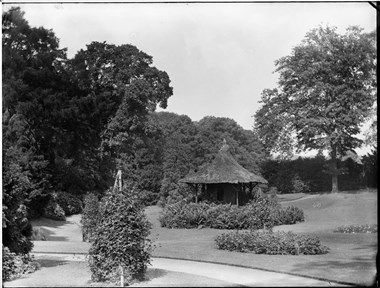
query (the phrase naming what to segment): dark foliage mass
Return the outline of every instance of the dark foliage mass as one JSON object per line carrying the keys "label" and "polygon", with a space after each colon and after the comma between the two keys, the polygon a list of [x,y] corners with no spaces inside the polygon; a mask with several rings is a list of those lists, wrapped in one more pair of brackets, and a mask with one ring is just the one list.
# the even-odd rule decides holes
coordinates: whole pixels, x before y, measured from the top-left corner
{"label": "dark foliage mass", "polygon": [[163,172],[160,189],[160,204],[165,204],[169,200],[180,198],[186,188],[179,185],[178,180],[185,177],[190,170],[194,170],[211,161],[221,147],[224,138],[230,147],[230,151],[239,164],[250,171],[261,175],[260,164],[264,161],[267,155],[264,151],[262,146],[254,133],[241,127],[233,120],[228,118],[207,116],[197,122],[193,122],[188,116],[165,112],[151,114],[152,118],[162,132],[162,170]]}
{"label": "dark foliage mass", "polygon": [[24,18],[24,13],[18,8],[11,8],[2,14],[3,65],[2,73],[3,111],[2,149],[3,161],[3,243],[14,253],[28,253],[32,247],[30,240],[32,229],[29,219],[43,215],[62,220],[67,216],[82,211],[80,200],[87,191],[102,192],[112,185],[116,169],[122,169],[127,178],[137,183],[148,204],[156,199],[150,192],[158,194],[162,173],[156,166],[161,165],[160,138],[158,131],[148,118],[158,105],[165,108],[172,91],[167,73],[154,67],[152,57],[131,45],[114,45],[106,43],[92,42],[85,49],[78,52],[73,59],[66,59],[66,49],[59,48],[59,41],[52,30],[31,27]]}
{"label": "dark foliage mass", "polygon": [[[322,192],[331,191],[332,183],[328,173],[329,160],[322,156],[317,156],[313,158],[298,158],[294,160],[267,160],[261,164],[263,177],[269,182],[269,186],[277,187],[277,193],[297,193]],[[350,158],[344,161],[337,161],[337,166],[342,173],[338,176],[338,185],[341,190],[355,190],[365,188],[377,188],[377,161],[377,149],[372,153],[365,156],[361,159],[361,163],[356,162]]]}

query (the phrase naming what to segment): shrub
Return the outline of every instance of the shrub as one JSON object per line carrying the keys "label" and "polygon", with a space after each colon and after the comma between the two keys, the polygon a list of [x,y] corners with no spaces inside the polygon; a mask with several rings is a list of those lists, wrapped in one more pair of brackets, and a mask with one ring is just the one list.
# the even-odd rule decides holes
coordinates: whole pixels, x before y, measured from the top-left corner
{"label": "shrub", "polygon": [[159,218],[162,227],[175,228],[192,228],[197,227],[205,222],[206,219],[205,214],[209,205],[205,203],[198,203],[200,204],[192,203],[187,203],[184,201],[171,204],[167,204],[164,209],[164,213],[161,214]]}
{"label": "shrub", "polygon": [[58,192],[52,194],[53,198],[58,205],[64,210],[66,216],[69,216],[74,214],[78,214],[82,212],[82,203],[80,199],[73,195],[66,192]]}
{"label": "shrub", "polygon": [[33,227],[32,236],[31,235],[31,240],[36,241],[46,241],[47,239],[46,240],[46,235],[42,232],[40,227]]}
{"label": "shrub", "polygon": [[337,228],[334,232],[343,233],[377,233],[377,224],[369,224],[365,225],[357,225],[341,226]]}
{"label": "shrub", "polygon": [[83,241],[92,241],[95,229],[97,225],[99,214],[99,201],[97,196],[92,193],[85,195],[84,202],[84,206],[82,215],[81,219],[82,229],[82,233]]}
{"label": "shrub", "polygon": [[34,257],[27,254],[22,254],[18,255],[12,252],[6,247],[2,244],[2,281],[9,281],[18,278],[24,274],[31,273],[39,269],[40,265],[36,262],[35,263]]}
{"label": "shrub", "polygon": [[295,224],[298,222],[303,222],[304,220],[304,214],[303,210],[295,206],[291,205],[292,206],[289,206],[285,209],[280,209],[278,216],[278,220],[276,224],[277,225]]}
{"label": "shrub", "polygon": [[33,243],[31,242],[32,228],[31,223],[27,217],[27,207],[23,204],[19,204],[21,205],[16,205],[10,209],[6,206],[2,206],[3,213],[2,216],[2,228],[3,244],[10,249],[11,252],[27,254],[33,249]]}
{"label": "shrub", "polygon": [[62,221],[66,220],[65,213],[63,209],[61,207],[54,199],[55,198],[51,198],[48,203],[44,210],[44,217],[55,220],[59,220]]}
{"label": "shrub", "polygon": [[276,198],[270,198],[264,194],[263,195],[255,194],[252,200],[246,205],[247,215],[250,219],[250,224],[249,228],[254,229],[260,229],[265,227],[268,228],[274,227],[277,223],[278,216],[280,209],[281,211],[281,206],[277,202]]}
{"label": "shrub", "polygon": [[308,255],[325,254],[328,252],[329,248],[320,244],[319,238],[312,238],[302,235],[298,235],[291,232],[256,231],[240,232],[236,231],[231,233],[223,233],[215,238],[216,245],[218,249],[225,250],[243,252],[252,252],[258,254],[265,254],[274,255],[278,254],[285,255],[301,255],[299,254]]}
{"label": "shrub", "polygon": [[149,206],[157,204],[158,199],[157,195],[158,194],[147,190],[140,190],[140,196],[139,196],[144,206]]}
{"label": "shrub", "polygon": [[268,194],[274,196],[278,195],[276,194],[281,194],[281,191],[278,191],[278,188],[274,186],[271,186],[268,191]]}
{"label": "shrub", "polygon": [[15,264],[15,260],[16,254],[9,251],[9,249],[3,245],[2,246],[2,279],[3,281],[7,281],[12,279],[14,275],[14,271],[16,270]]}
{"label": "shrub", "polygon": [[293,177],[292,182],[293,188],[292,192],[295,193],[305,193],[310,192],[310,188],[308,184],[307,184],[302,180],[298,174],[297,174]]}
{"label": "shrub", "polygon": [[169,191],[167,197],[163,198],[162,198],[158,201],[158,205],[164,208],[167,204],[168,205],[174,204],[178,202],[184,202],[189,203],[193,201],[194,201],[194,196],[192,190],[191,192],[191,188],[186,185],[178,185],[175,187],[176,188]]}
{"label": "shrub", "polygon": [[150,254],[153,247],[151,241],[147,238],[149,234],[151,225],[147,220],[140,201],[125,188],[123,191],[108,191],[100,203],[99,220],[96,226],[89,252],[89,264],[92,275],[92,280],[97,281],[108,281],[117,282],[120,274],[120,265],[126,274],[125,280],[128,282],[134,279],[143,277],[150,262]]}
{"label": "shrub", "polygon": [[297,222],[304,221],[303,211],[297,207],[291,206],[284,210],[277,202],[276,198],[270,198],[265,195],[257,195],[247,205],[238,207],[230,204],[219,204],[203,202],[199,203],[188,203],[184,200],[176,203],[165,206],[159,218],[162,227],[173,228],[196,228],[202,226],[218,229],[253,229],[270,228],[276,225],[287,224],[293,224]]}
{"label": "shrub", "polygon": [[208,207],[204,214],[206,218],[204,222],[205,222],[206,226],[217,229],[242,229],[249,226],[248,219],[244,218],[244,213],[241,208],[230,204],[219,204],[219,205],[212,203]]}

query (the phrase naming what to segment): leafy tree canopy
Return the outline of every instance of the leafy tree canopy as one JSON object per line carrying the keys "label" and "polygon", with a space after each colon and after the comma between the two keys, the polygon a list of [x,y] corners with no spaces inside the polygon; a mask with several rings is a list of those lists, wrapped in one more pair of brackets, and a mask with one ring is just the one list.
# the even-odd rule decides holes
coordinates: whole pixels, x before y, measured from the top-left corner
{"label": "leafy tree canopy", "polygon": [[376,79],[375,74],[377,58],[375,45],[376,41],[375,33],[364,33],[362,29],[355,27],[349,27],[344,35],[338,34],[336,28],[326,27],[319,27],[307,33],[303,41],[293,49],[291,55],[281,58],[275,62],[276,70],[280,75],[277,89],[267,89],[263,91],[261,102],[262,106],[255,115],[255,129],[269,151],[281,151],[289,155],[294,146],[299,150],[313,149],[330,151],[332,162],[331,173],[337,175],[336,159],[360,146],[362,142],[357,136],[360,131],[360,126],[369,116],[375,100],[376,92]]}

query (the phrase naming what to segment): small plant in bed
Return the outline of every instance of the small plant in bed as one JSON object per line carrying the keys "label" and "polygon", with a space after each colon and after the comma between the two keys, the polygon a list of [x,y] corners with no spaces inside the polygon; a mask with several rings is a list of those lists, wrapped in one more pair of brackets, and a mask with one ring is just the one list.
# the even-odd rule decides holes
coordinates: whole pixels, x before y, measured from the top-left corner
{"label": "small plant in bed", "polygon": [[270,230],[258,231],[251,231],[242,232],[236,231],[228,233],[224,233],[216,237],[215,241],[218,249],[241,252],[249,252],[258,254],[281,255],[311,255],[324,254],[328,253],[329,249],[328,247],[321,245],[320,240],[316,237],[310,237],[303,235],[298,235],[292,232],[284,232],[282,231],[274,232]]}
{"label": "small plant in bed", "polygon": [[333,232],[342,233],[377,233],[377,224],[367,224],[365,225],[350,225],[340,226]]}

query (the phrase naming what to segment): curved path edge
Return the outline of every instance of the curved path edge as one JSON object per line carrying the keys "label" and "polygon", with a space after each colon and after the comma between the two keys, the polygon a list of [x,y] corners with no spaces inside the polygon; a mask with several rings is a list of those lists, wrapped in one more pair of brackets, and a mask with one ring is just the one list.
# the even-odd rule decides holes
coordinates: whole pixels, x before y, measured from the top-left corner
{"label": "curved path edge", "polygon": [[[329,285],[338,286],[355,286],[355,284],[341,281],[336,281],[318,277],[307,276],[295,273],[284,272],[258,267],[252,267],[235,264],[229,264],[221,262],[197,260],[192,259],[169,257],[159,256],[155,256],[150,258],[152,259],[150,268],[167,270],[171,271],[191,274],[235,283],[244,286],[263,286],[272,285],[276,286],[276,283],[280,283],[280,286],[325,286]],[[41,258],[44,256],[61,257],[68,261],[86,261],[87,253],[65,253],[43,252],[35,252],[31,254]]]}
{"label": "curved path edge", "polygon": [[275,270],[260,267],[250,266],[241,265],[215,261],[199,260],[190,259],[173,257],[159,256],[155,256],[151,259],[157,258],[155,259],[160,259],[179,260],[192,262],[199,263],[203,263],[219,265],[227,266],[246,269],[257,270],[265,272],[293,276],[308,279],[314,280],[321,281],[325,283],[331,283],[350,286],[357,286],[357,284],[343,281],[332,280],[321,277],[318,277],[305,275],[298,273],[286,272]]}

